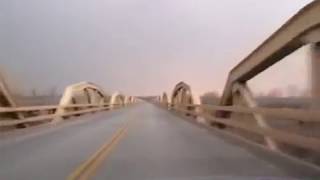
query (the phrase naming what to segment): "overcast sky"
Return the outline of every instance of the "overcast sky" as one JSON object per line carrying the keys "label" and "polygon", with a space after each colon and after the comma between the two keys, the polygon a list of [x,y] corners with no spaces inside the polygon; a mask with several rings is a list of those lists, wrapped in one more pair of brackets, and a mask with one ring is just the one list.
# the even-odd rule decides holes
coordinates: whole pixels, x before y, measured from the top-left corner
{"label": "overcast sky", "polygon": [[[229,70],[240,61],[290,17],[312,0],[269,0],[265,1],[255,0],[23,0],[0,0],[0,67],[9,84],[11,89],[30,93],[34,87],[41,94],[55,87],[60,92],[67,84],[83,81],[90,81],[100,85],[110,92],[118,90],[126,94],[139,95],[159,94],[163,91],[171,91],[177,82],[184,81],[190,84],[197,95],[210,90],[221,92],[225,83]],[[303,86],[306,80],[306,68],[303,56],[306,53],[302,50],[290,57],[290,66],[286,65],[287,61],[282,62],[282,67],[273,69],[251,82],[260,91],[266,91],[285,82],[289,84],[293,83]],[[298,76],[292,79],[292,73]]]}

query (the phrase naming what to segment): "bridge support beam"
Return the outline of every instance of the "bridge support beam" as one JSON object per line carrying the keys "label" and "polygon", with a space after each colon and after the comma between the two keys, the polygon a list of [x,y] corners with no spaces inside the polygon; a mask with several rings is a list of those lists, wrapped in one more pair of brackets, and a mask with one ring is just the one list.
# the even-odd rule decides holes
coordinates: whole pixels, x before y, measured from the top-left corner
{"label": "bridge support beam", "polygon": [[[106,95],[107,96],[108,96],[103,90],[96,85],[92,83],[88,82],[79,82],[81,83],[74,84],[67,86],[59,103],[59,108],[56,109],[55,116],[57,116],[53,119],[52,123],[56,123],[62,120],[63,118],[63,114],[67,113],[69,111],[73,111],[65,107],[69,105],[84,104],[94,104],[96,107],[97,105],[102,107],[105,102]],[[76,98],[80,98],[80,102],[76,102]],[[78,108],[73,108],[76,109],[80,109]],[[87,108],[89,107],[84,107]]]}
{"label": "bridge support beam", "polygon": [[[4,79],[0,73],[0,107],[17,107],[17,105],[10,93],[7,85]],[[9,113],[16,118],[21,119],[25,118],[24,117],[24,114],[20,112],[16,112],[18,113]],[[21,124],[21,127],[25,127],[26,126],[25,124]]]}
{"label": "bridge support beam", "polygon": [[[63,95],[61,99],[60,100],[59,105],[59,109],[58,107],[55,113],[56,117],[53,119],[52,123],[54,124],[59,122],[63,119],[62,115],[67,112],[66,111],[66,110],[64,106],[66,106],[74,103],[72,103],[73,88],[72,86],[68,86],[65,90]],[[87,94],[89,98],[89,95],[88,91],[84,91],[87,93]]]}
{"label": "bridge support beam", "polygon": [[[240,93],[240,97],[242,97],[242,98],[247,105],[248,107],[253,108],[258,107],[258,105],[253,96],[252,93],[246,84],[242,84],[238,83],[234,85],[234,91],[236,91]],[[253,113],[254,118],[256,121],[258,126],[262,128],[270,129],[271,128],[262,115],[258,113]],[[267,136],[264,136],[264,139],[267,147],[272,150],[276,151],[280,151],[276,142],[271,138]]]}
{"label": "bridge support beam", "polygon": [[313,108],[319,108],[320,106],[320,42],[319,42],[311,45],[311,64],[310,62],[311,68],[311,95],[313,99]]}
{"label": "bridge support beam", "polygon": [[113,109],[119,106],[124,106],[125,104],[125,96],[124,96],[118,92],[114,92],[116,93],[113,93],[110,99],[110,103],[109,101],[110,107],[109,105],[110,109]]}

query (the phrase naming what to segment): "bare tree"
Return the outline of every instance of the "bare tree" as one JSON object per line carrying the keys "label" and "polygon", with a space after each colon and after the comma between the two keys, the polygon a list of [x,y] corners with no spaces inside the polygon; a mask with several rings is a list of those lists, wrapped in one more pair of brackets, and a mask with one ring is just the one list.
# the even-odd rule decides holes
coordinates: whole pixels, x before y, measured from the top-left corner
{"label": "bare tree", "polygon": [[201,104],[206,104],[217,105],[219,103],[220,97],[221,96],[217,95],[219,94],[213,91],[209,92],[204,93],[201,97],[200,95],[200,98]]}

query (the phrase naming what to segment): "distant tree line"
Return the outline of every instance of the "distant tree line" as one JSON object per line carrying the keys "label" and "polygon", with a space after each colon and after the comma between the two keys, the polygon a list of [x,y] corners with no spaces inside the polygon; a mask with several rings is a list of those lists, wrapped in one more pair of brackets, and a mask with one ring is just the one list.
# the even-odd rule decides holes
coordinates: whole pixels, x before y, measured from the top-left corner
{"label": "distant tree line", "polygon": [[220,96],[218,95],[219,94],[213,91],[211,91],[209,92],[204,93],[201,97],[200,95],[200,97],[201,104],[218,105],[220,100]]}

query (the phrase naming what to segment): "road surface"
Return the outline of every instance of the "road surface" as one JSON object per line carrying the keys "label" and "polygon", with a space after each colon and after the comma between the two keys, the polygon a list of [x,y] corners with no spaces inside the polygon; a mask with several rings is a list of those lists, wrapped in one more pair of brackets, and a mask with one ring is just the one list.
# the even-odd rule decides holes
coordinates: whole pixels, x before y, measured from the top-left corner
{"label": "road surface", "polygon": [[[98,113],[77,118],[70,123],[64,123],[23,134],[6,136],[0,139],[0,180],[39,180],[53,180],[70,178],[75,173],[106,144],[113,145],[107,147],[106,153],[100,158],[100,162],[94,167],[90,178],[100,180],[178,180],[232,180],[275,179],[299,179],[303,176],[271,162],[259,157],[242,147],[229,143],[207,131],[169,112],[147,103],[141,104],[115,111]],[[125,127],[125,131],[113,142],[115,135],[119,134],[119,130]]]}

